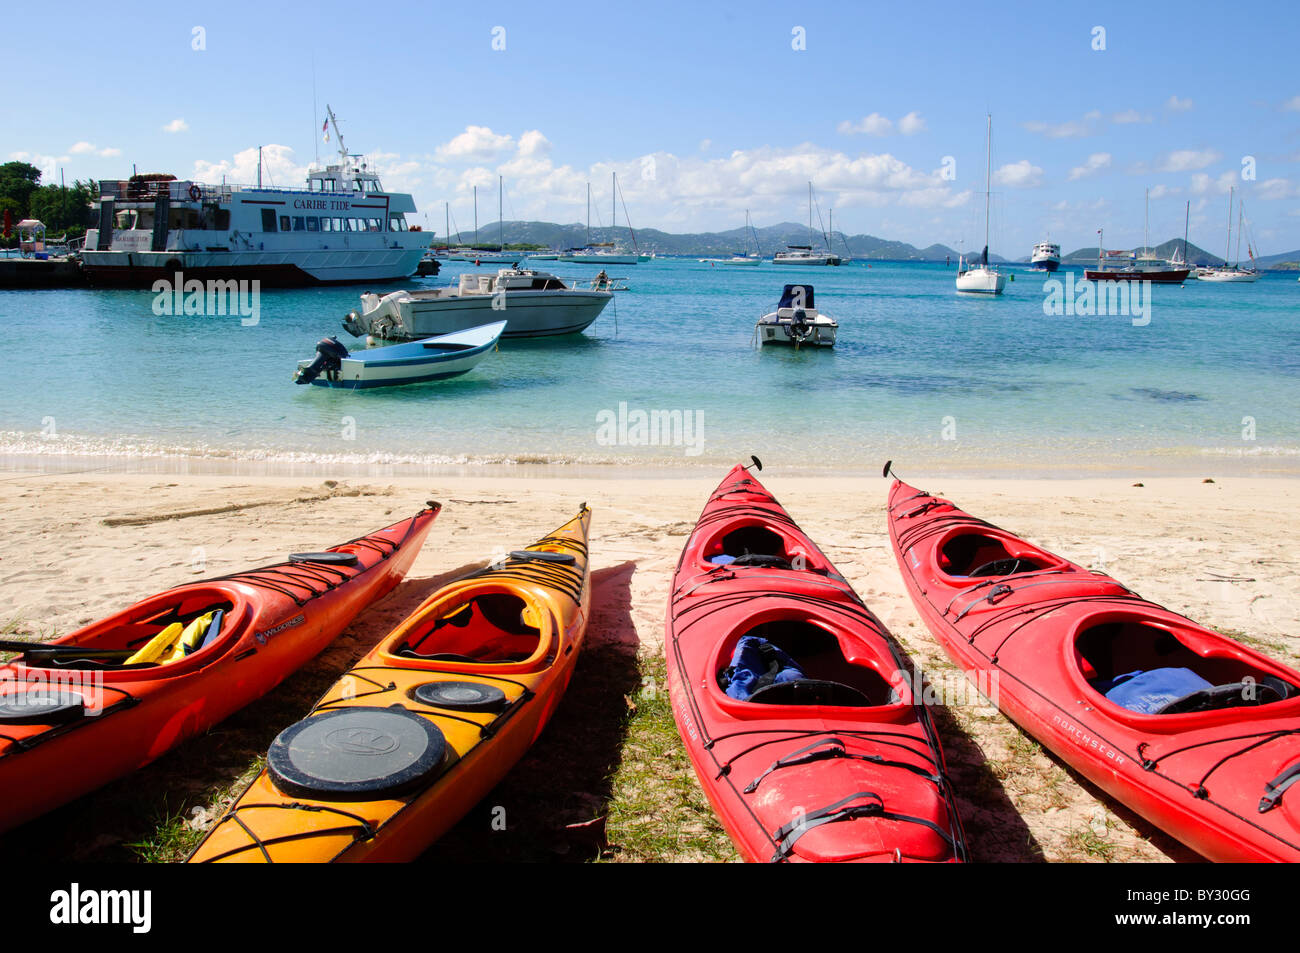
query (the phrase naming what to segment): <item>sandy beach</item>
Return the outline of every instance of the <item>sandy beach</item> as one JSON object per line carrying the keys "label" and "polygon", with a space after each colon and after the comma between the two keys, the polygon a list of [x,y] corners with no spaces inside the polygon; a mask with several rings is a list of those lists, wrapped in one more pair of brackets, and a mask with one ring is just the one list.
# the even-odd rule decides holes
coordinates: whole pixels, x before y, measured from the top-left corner
{"label": "sandy beach", "polygon": [[[0,474],[0,504],[6,531],[0,539],[0,631],[43,638],[66,633],[148,594],[180,583],[279,560],[288,552],[322,548],[394,521],[434,498],[445,506],[406,582],[359,618],[336,644],[277,692],[282,697],[168,756],[142,774],[0,839],[0,853],[6,854],[54,834],[54,858],[95,858],[127,834],[91,833],[100,810],[125,813],[161,789],[170,807],[201,826],[221,806],[213,799],[248,768],[265,743],[341,671],[441,583],[536,538],[572,515],[584,500],[592,506],[593,616],[588,657],[656,659],[661,652],[668,582],[684,541],[716,479],[697,476],[644,478],[448,476],[376,480],[281,476],[47,474],[11,471]],[[1079,480],[931,480],[900,465],[904,477],[1069,559],[1110,573],[1148,598],[1244,641],[1291,665],[1300,661],[1300,549],[1284,528],[1300,499],[1300,480],[1100,476]],[[936,715],[976,860],[1194,861],[1190,852],[1084,782],[997,714],[972,705],[939,710]],[[955,672],[906,596],[889,547],[884,518],[885,479],[806,477],[770,468],[761,477],[931,678],[951,678]],[[598,779],[564,796],[585,796],[587,814],[602,815]],[[622,676],[627,703],[634,706],[639,681],[631,667]],[[573,719],[557,718],[542,743],[571,728]],[[600,711],[583,710],[590,731],[600,738]],[[689,859],[687,845],[665,859]],[[578,668],[572,694],[589,668]]]}

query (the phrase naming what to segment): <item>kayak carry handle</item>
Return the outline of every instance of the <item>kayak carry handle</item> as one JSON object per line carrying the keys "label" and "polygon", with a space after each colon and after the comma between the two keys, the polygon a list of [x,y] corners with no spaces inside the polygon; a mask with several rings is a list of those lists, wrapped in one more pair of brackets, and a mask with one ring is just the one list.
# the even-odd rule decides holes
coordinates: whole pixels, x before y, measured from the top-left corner
{"label": "kayak carry handle", "polygon": [[510,558],[522,561],[535,561],[571,565],[576,563],[576,557],[571,554],[547,551],[529,550],[510,551]]}
{"label": "kayak carry handle", "polygon": [[755,455],[751,455],[752,464],[742,467],[746,470],[755,469],[761,472],[763,469],[763,465],[760,459]]}
{"label": "kayak carry handle", "polygon": [[355,553],[328,551],[322,552],[292,553],[288,556],[289,563],[317,563],[321,564],[355,566],[360,559]]}

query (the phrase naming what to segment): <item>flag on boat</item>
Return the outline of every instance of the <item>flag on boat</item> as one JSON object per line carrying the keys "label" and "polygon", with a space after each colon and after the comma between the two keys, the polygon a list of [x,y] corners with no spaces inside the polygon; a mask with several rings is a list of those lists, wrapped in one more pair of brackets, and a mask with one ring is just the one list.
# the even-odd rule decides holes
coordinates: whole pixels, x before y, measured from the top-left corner
{"label": "flag on boat", "polygon": [[329,142],[329,135],[328,128],[329,122],[328,117],[324,122],[322,128],[323,137],[323,141],[327,143]]}

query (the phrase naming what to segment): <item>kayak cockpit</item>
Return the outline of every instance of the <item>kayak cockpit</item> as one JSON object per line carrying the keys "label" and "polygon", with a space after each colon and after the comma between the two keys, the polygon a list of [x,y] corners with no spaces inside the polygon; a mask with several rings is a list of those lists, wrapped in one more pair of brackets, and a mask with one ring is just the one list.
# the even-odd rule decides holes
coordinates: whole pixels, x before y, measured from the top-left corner
{"label": "kayak cockpit", "polygon": [[152,670],[175,671],[178,665],[211,656],[246,626],[247,603],[237,592],[227,588],[200,584],[162,593],[56,642],[35,644],[13,662],[30,669],[89,669],[127,672],[132,677],[146,676]]}
{"label": "kayak cockpit", "polygon": [[732,528],[706,541],[699,550],[703,558],[704,568],[757,566],[818,572],[825,574],[828,569],[824,559],[794,536],[762,522],[754,522],[741,525],[729,524]]}
{"label": "kayak cockpit", "polygon": [[728,704],[871,708],[905,704],[906,687],[894,684],[892,668],[886,674],[880,658],[851,649],[846,653],[843,639],[822,621],[794,617],[771,619],[749,627],[723,640],[713,658],[716,686]]}
{"label": "kayak cockpit", "polygon": [[1172,716],[1269,705],[1300,698],[1300,673],[1291,672],[1230,639],[1198,628],[1168,624],[1134,615],[1111,615],[1084,620],[1072,641],[1074,670],[1091,691],[1127,715]]}
{"label": "kayak cockpit", "polygon": [[514,592],[496,587],[482,589],[462,590],[419,617],[409,629],[394,640],[392,654],[403,658],[434,662],[469,663],[477,665],[523,664],[537,659],[553,639],[549,612]]}
{"label": "kayak cockpit", "polygon": [[957,530],[935,548],[939,570],[958,585],[968,580],[977,582],[991,577],[1064,570],[1069,566],[1067,562],[1012,536],[989,532],[973,532]]}

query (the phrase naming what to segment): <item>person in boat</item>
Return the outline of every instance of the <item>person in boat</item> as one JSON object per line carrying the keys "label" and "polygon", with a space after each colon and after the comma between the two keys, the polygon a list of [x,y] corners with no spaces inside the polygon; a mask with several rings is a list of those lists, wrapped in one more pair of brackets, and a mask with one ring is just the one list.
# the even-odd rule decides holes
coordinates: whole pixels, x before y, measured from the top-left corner
{"label": "person in boat", "polygon": [[609,278],[605,270],[602,268],[596,277],[595,284],[597,289],[603,289],[609,284]]}

